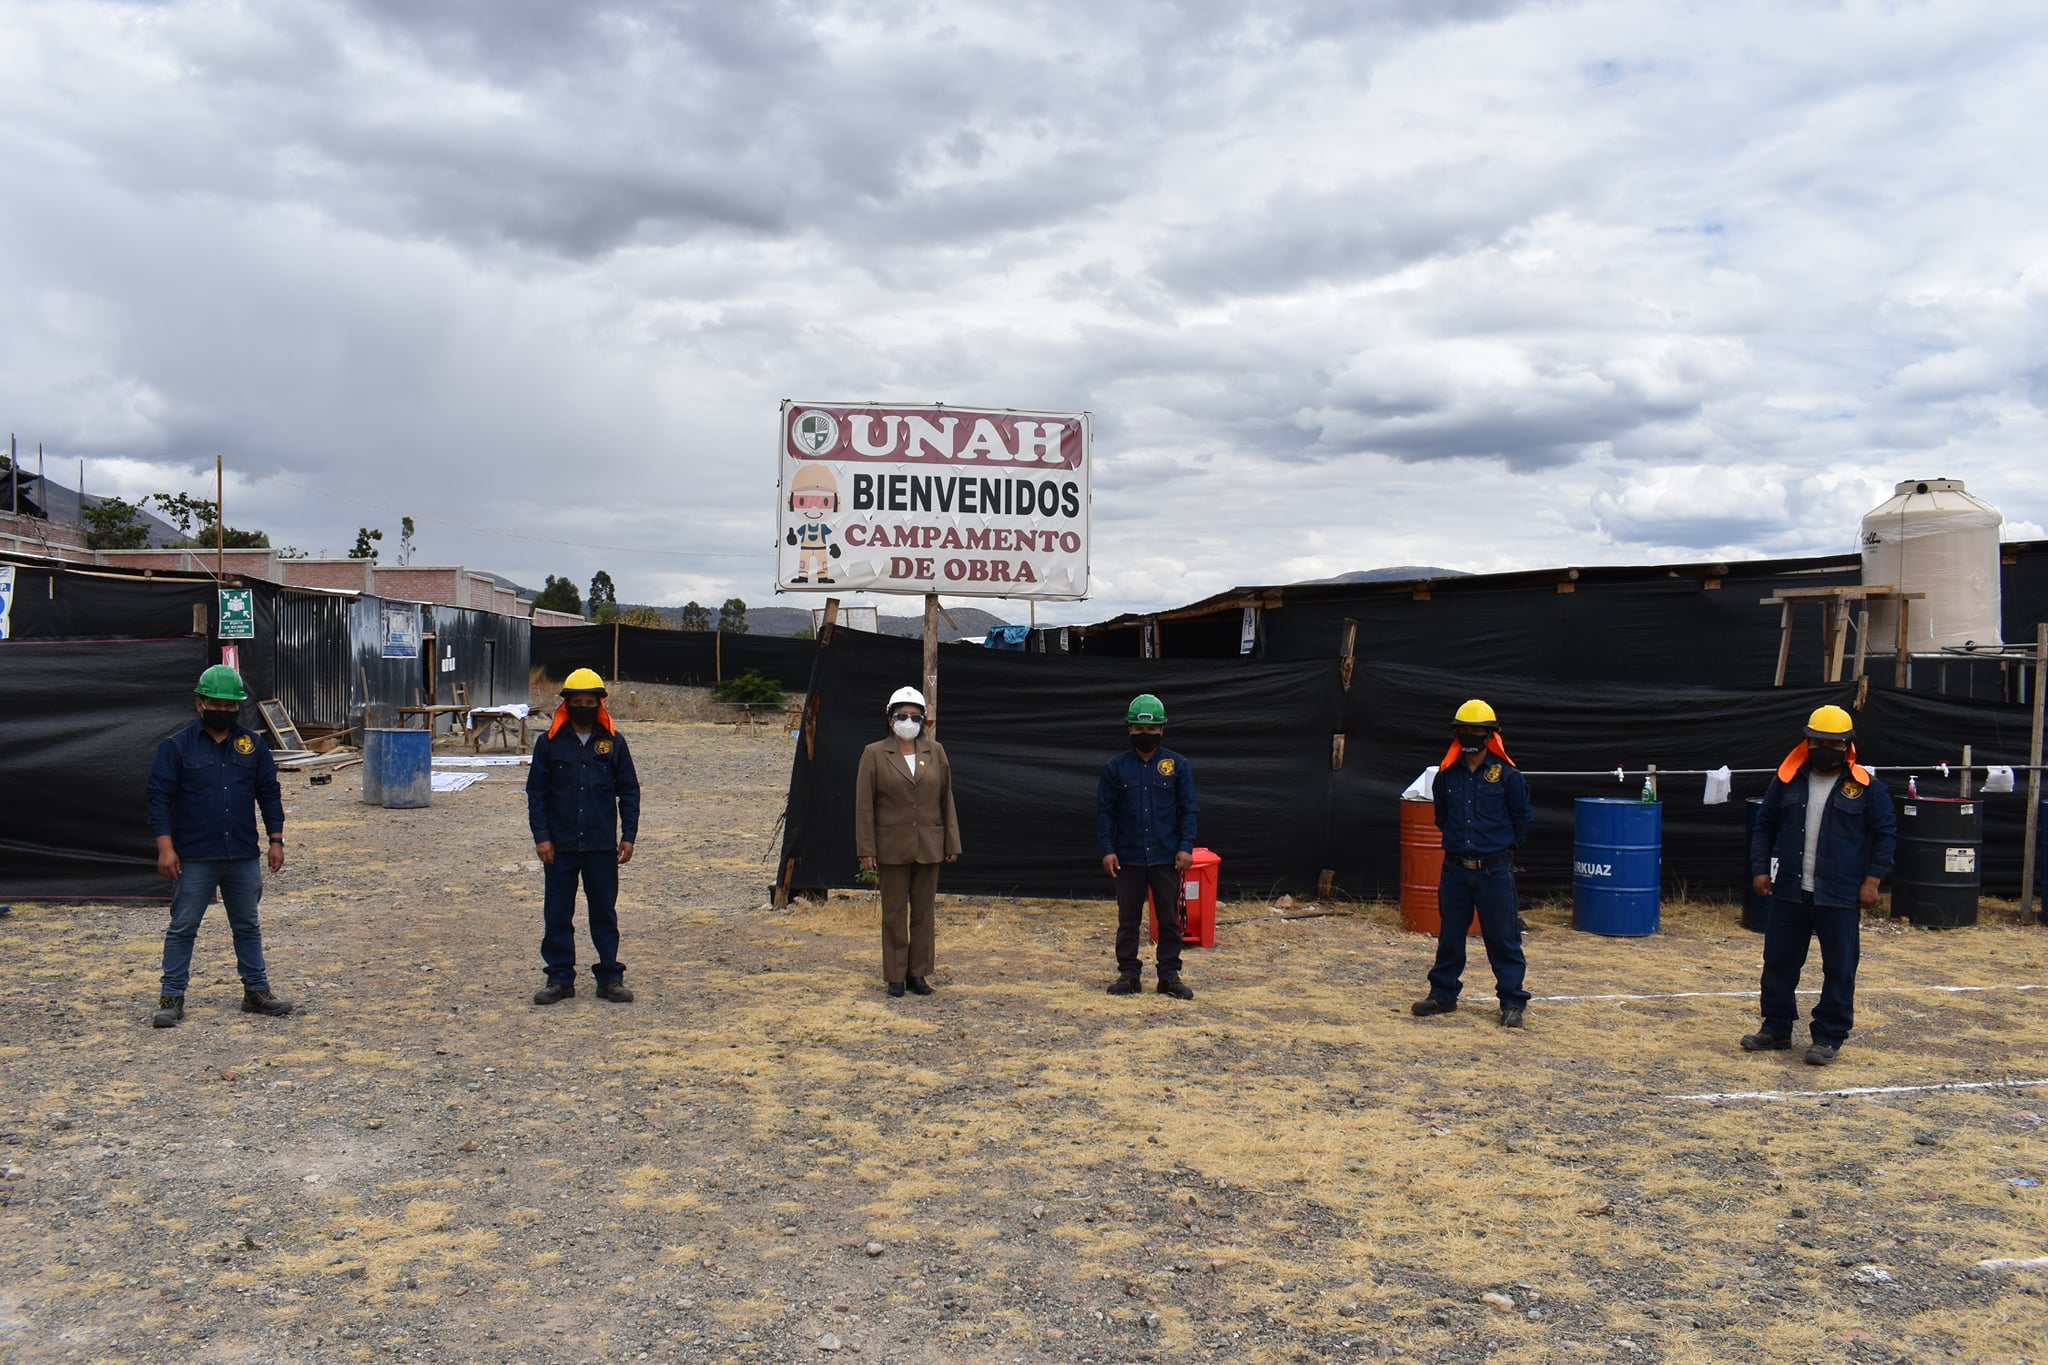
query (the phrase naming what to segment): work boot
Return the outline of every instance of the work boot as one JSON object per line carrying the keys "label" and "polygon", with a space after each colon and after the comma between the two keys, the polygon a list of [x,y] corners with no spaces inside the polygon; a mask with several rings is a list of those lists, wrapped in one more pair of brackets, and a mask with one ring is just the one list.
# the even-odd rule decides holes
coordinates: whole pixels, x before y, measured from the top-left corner
{"label": "work boot", "polygon": [[550,982],[533,995],[533,1003],[542,1006],[551,1005],[576,994],[574,982]]}
{"label": "work boot", "polygon": [[1140,993],[1142,986],[1138,977],[1131,975],[1120,975],[1108,988],[1108,994],[1122,996]]}
{"label": "work boot", "polygon": [[909,991],[920,996],[930,996],[934,991],[927,978],[910,974],[906,981]]}
{"label": "work boot", "polygon": [[1516,1007],[1502,1007],[1499,1013],[1499,1023],[1502,1028],[1520,1029],[1524,1027],[1524,1009]]}
{"label": "work boot", "polygon": [[150,1020],[153,1027],[162,1028],[173,1028],[184,1018],[184,997],[180,995],[160,995],[159,1006],[152,1014]]}
{"label": "work boot", "polygon": [[1743,1036],[1740,1041],[1741,1047],[1747,1051],[1785,1050],[1790,1048],[1791,1040],[1789,1036],[1783,1036],[1761,1031]]}
{"label": "work boot", "polygon": [[1182,981],[1178,974],[1160,977],[1156,988],[1158,993],[1170,996],[1182,1000],[1192,1000],[1194,996],[1193,990]]}
{"label": "work boot", "polygon": [[1447,1014],[1456,1010],[1458,1004],[1453,1000],[1445,1000],[1432,995],[1411,1005],[1411,1013],[1418,1017],[1426,1017],[1439,1014]]}
{"label": "work boot", "polygon": [[1815,1042],[1805,1052],[1804,1059],[1807,1064],[1815,1066],[1831,1065],[1837,1060],[1839,1049],[1838,1045]]}
{"label": "work boot", "polygon": [[906,983],[895,981],[887,982],[887,994],[892,998],[901,998],[905,993]]}
{"label": "work boot", "polygon": [[597,998],[616,1003],[632,1003],[635,994],[620,981],[597,983],[594,993]]}
{"label": "work boot", "polygon": [[290,1014],[294,1007],[291,1003],[278,998],[268,989],[258,991],[245,989],[241,1005],[241,1012],[279,1017]]}

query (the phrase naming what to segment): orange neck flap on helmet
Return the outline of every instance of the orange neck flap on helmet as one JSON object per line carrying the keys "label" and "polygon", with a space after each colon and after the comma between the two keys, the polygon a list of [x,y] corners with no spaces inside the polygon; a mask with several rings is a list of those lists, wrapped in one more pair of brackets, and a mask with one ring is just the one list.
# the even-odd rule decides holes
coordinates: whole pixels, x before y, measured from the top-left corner
{"label": "orange neck flap on helmet", "polygon": [[[1513,761],[1508,755],[1498,730],[1489,732],[1486,750],[1513,766]],[[1449,767],[1461,758],[1462,750],[1455,737],[1439,765],[1440,769]]]}
{"label": "orange neck flap on helmet", "polygon": [[[1791,782],[1807,762],[1811,745],[1809,741],[1803,740],[1790,751],[1777,770],[1777,776],[1781,781]],[[1858,763],[1855,745],[1852,740],[1846,747],[1846,769],[1856,781],[1868,786],[1872,780],[1870,772]]]}
{"label": "orange neck flap on helmet", "polygon": [[[554,738],[566,727],[570,726],[570,719],[566,702],[558,705],[553,722],[548,732],[548,738]],[[603,700],[600,698],[595,727],[607,733],[616,734],[615,725]]]}

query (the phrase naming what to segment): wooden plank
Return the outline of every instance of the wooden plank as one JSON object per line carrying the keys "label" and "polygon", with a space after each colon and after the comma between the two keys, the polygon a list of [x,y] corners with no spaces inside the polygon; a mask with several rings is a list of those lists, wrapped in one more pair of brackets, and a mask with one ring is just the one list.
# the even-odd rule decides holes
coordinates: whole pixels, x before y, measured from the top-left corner
{"label": "wooden plank", "polygon": [[1339,732],[1334,734],[1332,739],[1331,766],[1332,770],[1341,770],[1344,764],[1346,744],[1346,735]]}
{"label": "wooden plank", "polygon": [[1781,602],[1781,637],[1774,682],[1774,686],[1783,686],[1786,678],[1791,644],[1794,608],[1790,599]]}
{"label": "wooden plank", "polygon": [[1846,642],[1849,631],[1849,615],[1846,601],[1837,609],[1831,605],[1830,612],[1833,635],[1827,674],[1828,682],[1841,682]]}
{"label": "wooden plank", "polygon": [[1830,673],[1830,663],[1834,653],[1834,636],[1838,615],[1837,601],[1826,597],[1822,602],[1821,668],[1823,681],[1833,682],[1838,680]]}
{"label": "wooden plank", "polygon": [[1355,648],[1358,626],[1356,619],[1344,618],[1340,640],[1340,673],[1343,690],[1348,692],[1352,686],[1355,662]]}
{"label": "wooden plank", "polygon": [[1908,644],[1910,637],[1908,618],[1910,607],[1909,601],[1903,598],[1899,602],[1896,626],[1894,688],[1902,691],[1907,686],[1910,664],[1908,653]]}

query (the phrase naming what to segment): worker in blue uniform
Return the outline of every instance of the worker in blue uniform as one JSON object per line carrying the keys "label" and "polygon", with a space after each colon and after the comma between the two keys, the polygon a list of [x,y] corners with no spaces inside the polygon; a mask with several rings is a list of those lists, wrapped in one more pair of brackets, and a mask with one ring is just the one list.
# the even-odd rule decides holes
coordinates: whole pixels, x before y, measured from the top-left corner
{"label": "worker in blue uniform", "polygon": [[637,836],[641,790],[630,751],[603,702],[609,691],[595,670],[579,667],[565,679],[561,704],[547,733],[536,741],[526,786],[529,821],[544,879],[544,928],[541,951],[547,982],[533,997],[535,1005],[550,1005],[575,994],[574,901],[579,880],[584,892],[589,932],[597,959],[592,969],[598,998],[621,1003],[633,1001],[618,954],[620,934],[616,908],[620,867],[631,860]]}
{"label": "worker in blue uniform", "polygon": [[1500,1026],[1523,1028],[1529,994],[1524,987],[1525,963],[1512,861],[1534,824],[1527,783],[1505,750],[1496,713],[1488,703],[1474,698],[1460,706],[1454,716],[1452,745],[1441,761],[1433,786],[1436,823],[1441,832],[1444,855],[1439,881],[1440,930],[1435,961],[1429,975],[1430,994],[1410,1007],[1417,1017],[1454,1012],[1462,986],[1468,928],[1476,911],[1484,947],[1496,980]]}
{"label": "worker in blue uniform", "polygon": [[1896,814],[1887,787],[1857,761],[1853,719],[1841,707],[1828,705],[1811,712],[1804,737],[1780,765],[1761,802],[1748,850],[1754,892],[1770,897],[1765,924],[1760,1030],[1740,1039],[1748,1051],[1788,1050],[1797,1013],[1796,991],[1812,940],[1820,940],[1823,988],[1811,1014],[1807,1064],[1833,1064],[1852,1027],[1855,978],[1860,956],[1860,919],[1879,899],[1882,878],[1891,873],[1896,846]]}
{"label": "worker in blue uniform", "polygon": [[1189,1001],[1194,994],[1181,978],[1184,927],[1179,914],[1181,877],[1191,866],[1197,827],[1198,802],[1188,759],[1161,744],[1167,717],[1162,702],[1153,694],[1140,694],[1127,709],[1126,720],[1130,749],[1105,763],[1097,784],[1097,835],[1104,870],[1114,881],[1119,918],[1115,946],[1119,974],[1107,990],[1114,995],[1132,995],[1141,991],[1140,939],[1148,897],[1156,905],[1158,993]]}
{"label": "worker in blue uniform", "polygon": [[264,882],[255,825],[259,807],[267,834],[267,867],[274,875],[285,864],[284,813],[277,770],[267,745],[238,721],[246,691],[240,675],[231,667],[216,664],[203,672],[194,690],[199,719],[159,743],[147,783],[148,818],[156,843],[159,874],[173,883],[170,924],[165,937],[159,1002],[150,1023],[164,1029],[182,1021],[195,940],[208,904],[217,890],[227,915],[243,989],[242,1012],[274,1016],[289,1015],[294,1006],[274,995],[268,983],[258,912]]}

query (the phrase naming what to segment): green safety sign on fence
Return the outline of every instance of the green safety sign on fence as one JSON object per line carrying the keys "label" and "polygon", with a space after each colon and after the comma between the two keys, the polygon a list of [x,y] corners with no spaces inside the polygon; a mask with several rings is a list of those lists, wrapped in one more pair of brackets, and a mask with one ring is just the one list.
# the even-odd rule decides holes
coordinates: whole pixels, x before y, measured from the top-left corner
{"label": "green safety sign on fence", "polygon": [[218,639],[253,639],[255,635],[253,589],[218,589]]}

